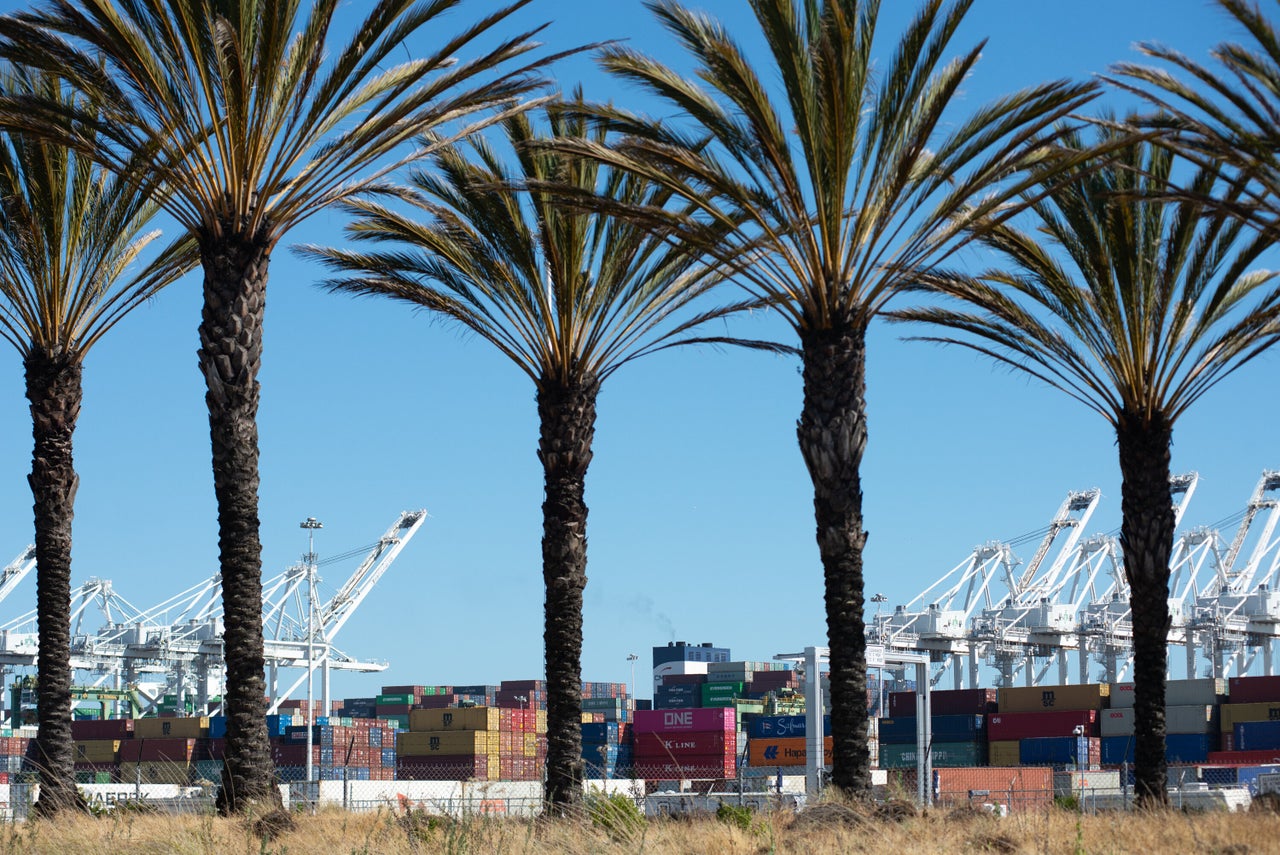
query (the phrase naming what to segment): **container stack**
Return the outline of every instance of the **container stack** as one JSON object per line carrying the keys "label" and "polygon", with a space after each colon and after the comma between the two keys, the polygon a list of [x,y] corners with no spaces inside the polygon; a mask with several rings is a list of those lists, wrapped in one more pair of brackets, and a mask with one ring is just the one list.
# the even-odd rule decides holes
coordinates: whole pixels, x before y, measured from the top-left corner
{"label": "container stack", "polygon": [[[932,739],[931,761],[934,768],[986,766],[988,757],[987,716],[996,708],[996,691],[992,689],[971,689],[967,690],[938,690],[930,693],[931,712],[930,723]],[[887,769],[916,767],[918,760],[918,736],[917,697],[914,691],[888,693],[887,698],[889,716],[880,718],[875,722],[879,766]]]}
{"label": "container stack", "polygon": [[1101,762],[1101,744],[1099,738],[1099,719],[1109,697],[1109,684],[1086,684],[1030,687],[1002,688],[998,690],[998,712],[988,717],[989,764],[993,766],[1038,765],[1084,769],[1097,768]]}
{"label": "container stack", "polygon": [[[807,721],[804,715],[786,715],[782,716],[756,716],[749,719],[746,728],[748,765],[753,768],[791,767],[805,766],[807,761]],[[830,715],[824,717],[824,765],[831,765],[832,745]]]}
{"label": "container stack", "polygon": [[649,780],[670,780],[700,778],[724,779],[736,776],[737,756],[737,717],[734,709],[729,707],[696,709],[637,711],[633,728],[634,738],[635,776]]}
{"label": "container stack", "polygon": [[[394,780],[396,754],[387,752],[387,747],[394,747],[395,728],[376,719],[361,719],[331,716],[318,718],[312,728],[312,774],[318,780]],[[307,727],[303,718],[302,723],[286,726],[283,738],[273,740],[273,755],[279,777],[286,781],[305,780]]]}
{"label": "container stack", "polygon": [[1220,707],[1219,726],[1222,750],[1209,753],[1208,761],[1216,764],[1231,765],[1252,765],[1273,763],[1280,758],[1280,730],[1275,726],[1280,720],[1280,676],[1232,677],[1228,682],[1229,702]]}
{"label": "container stack", "polygon": [[420,709],[412,711],[409,717],[410,729],[397,735],[397,778],[403,780],[437,780],[524,781],[540,779],[546,752],[546,714],[543,710],[490,707],[472,707],[453,709]]}
{"label": "container stack", "polygon": [[[1165,714],[1166,732],[1166,759],[1168,763],[1181,765],[1207,763],[1209,753],[1219,750],[1219,728],[1218,703],[1224,693],[1225,685],[1221,679],[1205,678],[1167,681]],[[1102,711],[1100,722],[1101,760],[1103,766],[1117,766],[1134,763],[1134,683],[1112,684],[1110,692],[1110,708]]]}
{"label": "container stack", "polygon": [[615,721],[586,721],[593,715],[585,712],[581,726],[582,752],[586,777],[594,779],[609,779],[629,775],[633,765],[632,724]]}

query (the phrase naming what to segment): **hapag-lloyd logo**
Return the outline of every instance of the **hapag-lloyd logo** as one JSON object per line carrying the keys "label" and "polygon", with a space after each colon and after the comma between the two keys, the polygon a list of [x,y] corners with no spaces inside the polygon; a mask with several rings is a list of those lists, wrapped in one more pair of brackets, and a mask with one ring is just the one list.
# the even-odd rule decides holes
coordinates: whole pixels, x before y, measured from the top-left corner
{"label": "hapag-lloyd logo", "polygon": [[693,727],[693,712],[688,712],[668,711],[664,713],[664,726],[669,727]]}

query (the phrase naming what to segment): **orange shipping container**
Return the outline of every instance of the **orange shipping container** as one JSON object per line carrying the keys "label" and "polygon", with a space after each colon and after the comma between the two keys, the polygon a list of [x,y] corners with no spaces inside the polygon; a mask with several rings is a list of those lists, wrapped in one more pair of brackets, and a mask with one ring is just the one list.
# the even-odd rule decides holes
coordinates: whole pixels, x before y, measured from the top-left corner
{"label": "orange shipping container", "polygon": [[1064,685],[1000,688],[998,692],[998,709],[1000,713],[1076,710],[1099,710],[1105,707],[1109,694],[1109,683],[1079,685]]}
{"label": "orange shipping container", "polygon": [[[749,765],[753,767],[792,766],[805,766],[807,757],[806,737],[785,737],[783,738],[753,738],[748,741],[748,751]],[[824,765],[832,765],[832,754],[833,738],[828,736],[824,738]]]}

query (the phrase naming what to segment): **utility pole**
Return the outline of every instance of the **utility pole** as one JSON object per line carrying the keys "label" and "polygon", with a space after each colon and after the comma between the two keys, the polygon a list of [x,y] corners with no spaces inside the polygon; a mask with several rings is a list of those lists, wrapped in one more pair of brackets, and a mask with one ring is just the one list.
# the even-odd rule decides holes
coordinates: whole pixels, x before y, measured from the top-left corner
{"label": "utility pole", "polygon": [[627,660],[631,666],[631,695],[634,700],[635,697],[636,688],[635,679],[635,664],[639,657],[633,653],[627,655]]}

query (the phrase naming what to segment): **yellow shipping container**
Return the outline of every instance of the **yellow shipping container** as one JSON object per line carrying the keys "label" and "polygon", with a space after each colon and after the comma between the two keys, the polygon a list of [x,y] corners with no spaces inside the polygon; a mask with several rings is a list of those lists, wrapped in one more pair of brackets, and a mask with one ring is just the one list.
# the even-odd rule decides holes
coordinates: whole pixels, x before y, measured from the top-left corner
{"label": "yellow shipping container", "polygon": [[522,753],[524,757],[532,758],[537,756],[537,734],[531,733],[523,734],[523,740]]}
{"label": "yellow shipping container", "polygon": [[1219,707],[1220,713],[1220,727],[1222,733],[1233,733],[1235,723],[1244,722],[1280,720],[1280,702],[1259,702],[1257,703],[1223,704]]}
{"label": "yellow shipping container", "polygon": [[134,739],[153,738],[198,738],[208,735],[209,725],[209,717],[192,717],[190,718],[152,718],[136,719],[134,726]]}
{"label": "yellow shipping container", "polygon": [[546,710],[535,710],[535,732],[545,734],[547,731],[547,714]]}
{"label": "yellow shipping container", "polygon": [[162,762],[141,762],[137,764],[143,783],[187,785],[190,781],[191,775],[191,767],[188,763],[175,761],[166,761]]}
{"label": "yellow shipping container", "polygon": [[411,710],[409,714],[409,730],[422,732],[441,731],[499,731],[499,708],[475,707],[472,708],[452,708]]}
{"label": "yellow shipping container", "polygon": [[1062,685],[1002,688],[998,689],[998,709],[1000,713],[1088,710],[1099,710],[1104,708],[1109,694],[1109,684],[1098,683],[1081,685]]}
{"label": "yellow shipping container", "polygon": [[988,745],[988,761],[990,766],[999,767],[1020,766],[1020,740],[1006,740],[1004,741],[991,741]]}
{"label": "yellow shipping container", "polygon": [[398,733],[396,741],[397,754],[404,756],[465,755],[497,754],[498,749],[497,734],[484,731],[411,731]]}
{"label": "yellow shipping container", "polygon": [[102,763],[109,763],[115,761],[120,745],[120,740],[82,740],[74,743],[75,755],[74,753],[75,762]]}

